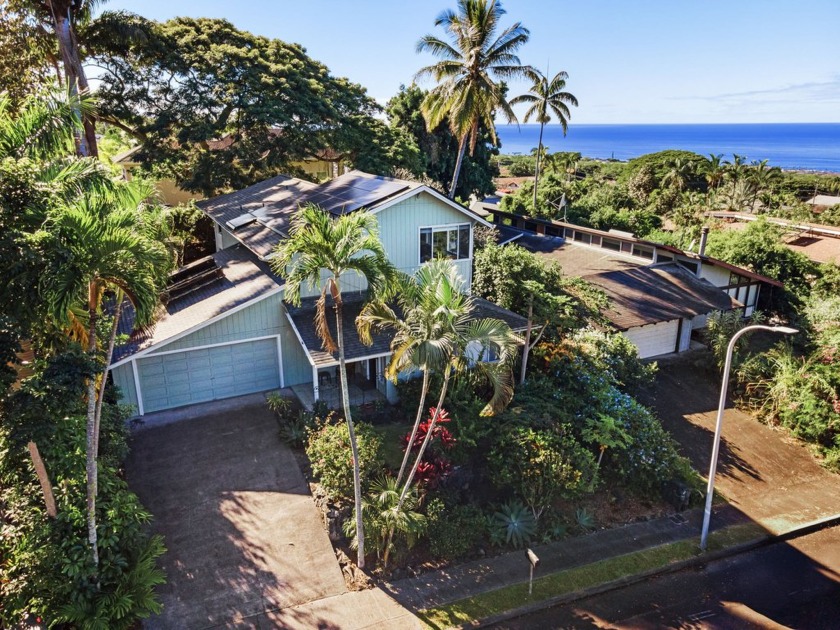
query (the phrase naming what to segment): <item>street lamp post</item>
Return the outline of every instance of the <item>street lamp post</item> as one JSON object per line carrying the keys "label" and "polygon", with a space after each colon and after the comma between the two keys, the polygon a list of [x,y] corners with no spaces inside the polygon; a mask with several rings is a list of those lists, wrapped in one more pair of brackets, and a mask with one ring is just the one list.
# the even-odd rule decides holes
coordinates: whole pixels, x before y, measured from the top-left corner
{"label": "street lamp post", "polygon": [[734,347],[738,339],[746,333],[756,330],[765,330],[785,334],[796,334],[799,330],[789,327],[779,326],[751,325],[743,328],[735,333],[730,340],[727,349],[720,396],[708,481],[704,517],[701,534],[700,547],[702,551],[706,550],[714,490],[714,482],[719,453],[723,417],[727,394],[729,377]]}

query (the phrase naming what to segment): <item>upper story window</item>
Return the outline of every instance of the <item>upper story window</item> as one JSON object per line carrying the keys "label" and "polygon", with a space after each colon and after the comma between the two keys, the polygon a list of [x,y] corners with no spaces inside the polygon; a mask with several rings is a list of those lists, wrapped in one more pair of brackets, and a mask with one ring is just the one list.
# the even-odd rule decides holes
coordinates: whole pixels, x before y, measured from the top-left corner
{"label": "upper story window", "polygon": [[470,225],[465,223],[460,225],[420,228],[420,264],[435,258],[460,259],[466,259],[470,257]]}

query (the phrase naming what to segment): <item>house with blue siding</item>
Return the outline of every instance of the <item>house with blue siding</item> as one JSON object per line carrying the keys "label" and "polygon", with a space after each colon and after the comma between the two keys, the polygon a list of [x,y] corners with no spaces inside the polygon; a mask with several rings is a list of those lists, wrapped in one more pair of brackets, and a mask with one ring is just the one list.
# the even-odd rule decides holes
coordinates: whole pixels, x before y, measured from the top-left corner
{"label": "house with blue siding", "polygon": [[[313,204],[335,216],[364,209],[377,216],[381,240],[391,262],[402,272],[412,273],[426,261],[441,256],[454,260],[467,288],[471,285],[474,227],[489,224],[479,216],[427,186],[417,183],[353,171],[320,185],[281,175],[235,192],[197,203],[215,223],[216,254],[179,270],[172,278],[165,314],[151,327],[134,330],[131,308],[127,310],[120,327],[129,340],[115,349],[111,373],[124,401],[142,415],[171,408],[281,388],[292,388],[305,405],[320,399],[338,402],[337,355],[324,351],[313,327],[315,287],[302,287],[303,304],[293,309],[283,302],[283,280],[271,271],[269,263],[277,245],[286,238],[294,215],[303,204]],[[348,275],[341,278],[345,303],[345,350],[350,378],[356,391],[395,401],[396,388],[382,377],[390,357],[390,339],[383,334],[367,347],[356,336],[354,320],[364,301],[366,287],[362,278]],[[526,324],[524,318],[479,298],[475,302],[474,317],[496,317],[521,330]]]}

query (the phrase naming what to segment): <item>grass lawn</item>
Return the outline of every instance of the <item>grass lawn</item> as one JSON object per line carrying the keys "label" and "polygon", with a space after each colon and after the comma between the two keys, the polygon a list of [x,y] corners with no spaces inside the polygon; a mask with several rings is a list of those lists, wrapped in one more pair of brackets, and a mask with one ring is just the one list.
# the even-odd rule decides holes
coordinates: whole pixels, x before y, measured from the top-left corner
{"label": "grass lawn", "polygon": [[392,470],[399,470],[404,455],[404,451],[401,444],[401,438],[411,431],[413,424],[400,423],[396,424],[381,425],[374,427],[375,431],[379,434],[382,440],[382,450],[384,459],[386,466]]}
{"label": "grass lawn", "polygon": [[[528,584],[524,583],[498,589],[436,608],[420,611],[418,615],[430,628],[442,629],[468,623],[539,601],[546,600],[563,594],[582,590],[701,555],[696,539],[681,541],[611,558],[538,578],[533,581],[533,596],[528,597]],[[766,532],[759,525],[750,523],[731,527],[710,534],[708,549],[712,552],[759,538]]]}

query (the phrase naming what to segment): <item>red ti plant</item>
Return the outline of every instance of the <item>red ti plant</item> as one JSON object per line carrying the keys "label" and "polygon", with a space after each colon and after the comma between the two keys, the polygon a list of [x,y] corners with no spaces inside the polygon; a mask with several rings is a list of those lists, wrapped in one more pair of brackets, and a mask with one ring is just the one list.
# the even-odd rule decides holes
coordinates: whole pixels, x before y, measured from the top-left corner
{"label": "red ti plant", "polygon": [[[416,476],[420,484],[431,489],[436,488],[440,483],[451,471],[452,467],[451,462],[434,448],[427,448],[422,460],[417,467]],[[438,446],[445,450],[451,449],[455,444],[456,440],[448,428],[443,425],[451,421],[448,412],[442,408],[431,437],[430,445]],[[418,426],[414,441],[411,446],[411,450],[419,449],[425,439],[437,409],[431,406],[428,418]],[[401,440],[404,449],[408,447],[410,434],[406,434]]]}

